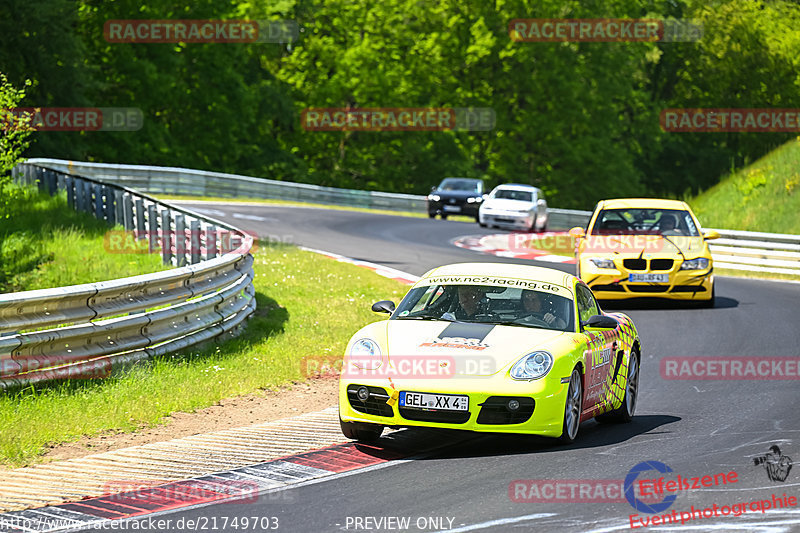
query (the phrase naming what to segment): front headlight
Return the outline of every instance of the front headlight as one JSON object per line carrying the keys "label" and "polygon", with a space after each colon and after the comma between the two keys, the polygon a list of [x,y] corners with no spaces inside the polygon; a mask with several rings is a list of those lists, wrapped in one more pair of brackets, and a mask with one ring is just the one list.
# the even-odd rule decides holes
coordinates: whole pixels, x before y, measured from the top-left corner
{"label": "front headlight", "polygon": [[603,259],[593,258],[589,260],[598,268],[610,269],[614,269],[615,267],[613,260],[609,259]]}
{"label": "front headlight", "polygon": [[438,195],[432,194],[428,196],[429,201],[430,200],[439,202],[438,201],[440,200],[440,196]]}
{"label": "front headlight", "polygon": [[362,338],[353,343],[349,352],[350,360],[357,368],[369,370],[375,370],[379,368],[381,364],[381,352],[377,342],[367,338]]}
{"label": "front headlight", "polygon": [[706,258],[695,258],[697,259],[686,260],[681,264],[680,270],[703,270],[708,268],[709,264],[709,260]]}
{"label": "front headlight", "polygon": [[510,374],[513,379],[522,380],[527,380],[538,379],[546,375],[552,367],[553,361],[552,355],[544,351],[536,351],[522,357],[511,369]]}
{"label": "front headlight", "polygon": [[482,202],[484,198],[480,197],[469,197],[468,199],[467,197],[467,202],[470,203]]}

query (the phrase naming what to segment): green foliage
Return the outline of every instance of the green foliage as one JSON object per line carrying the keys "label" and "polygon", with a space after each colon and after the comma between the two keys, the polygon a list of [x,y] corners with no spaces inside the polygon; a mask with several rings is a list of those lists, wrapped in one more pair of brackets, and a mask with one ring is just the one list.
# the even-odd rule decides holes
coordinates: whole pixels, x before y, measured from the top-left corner
{"label": "green foliage", "polygon": [[[22,162],[21,154],[29,145],[29,117],[17,115],[8,111],[17,107],[25,95],[24,90],[14,88],[9,82],[4,73],[0,72],[0,220],[7,219],[12,215],[14,207],[23,199],[16,188],[9,186],[11,182],[11,171],[18,163]],[[30,81],[25,80],[25,86],[30,85]]]}
{"label": "green foliage", "polygon": [[[706,2],[695,0],[613,0],[609,2],[546,0],[384,0],[285,0],[263,4],[241,0],[200,0],[189,4],[128,0],[114,2],[43,0],[31,7],[25,0],[8,0],[11,16],[1,20],[0,65],[14,84],[31,77],[30,105],[120,107],[138,107],[144,112],[144,128],[135,132],[39,132],[27,155],[191,167],[334,186],[424,194],[445,175],[483,177],[492,185],[504,182],[531,183],[544,189],[552,206],[590,208],[600,198],[631,195],[672,196],[707,189],[717,182],[723,169],[742,166],[789,139],[788,133],[666,133],[658,126],[661,109],[704,107],[800,107],[800,6],[787,0]],[[393,132],[317,132],[303,130],[299,116],[307,107],[473,107],[493,108],[498,123],[493,131]],[[146,44],[107,43],[102,25],[109,19],[207,19],[297,20],[302,32],[294,43],[222,44],[208,43]],[[691,19],[703,26],[704,34],[698,42],[538,43],[511,41],[507,23],[514,18],[563,18],[634,17]]]}

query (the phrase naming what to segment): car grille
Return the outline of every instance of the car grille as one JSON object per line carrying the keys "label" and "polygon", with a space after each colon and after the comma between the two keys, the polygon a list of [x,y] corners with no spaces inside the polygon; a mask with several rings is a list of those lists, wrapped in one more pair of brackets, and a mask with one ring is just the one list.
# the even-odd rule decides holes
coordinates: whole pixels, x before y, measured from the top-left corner
{"label": "car grille", "polygon": [[[480,412],[477,419],[478,424],[494,425],[503,424],[520,424],[525,422],[530,419],[534,411],[535,406],[535,402],[532,398],[524,397],[516,397],[492,396],[482,403]],[[516,411],[509,411],[507,407],[507,402],[512,399],[519,401],[521,407]]]}
{"label": "car grille", "polygon": [[365,401],[358,400],[357,391],[363,385],[348,385],[347,393],[348,399],[351,406],[355,411],[371,415],[388,417],[392,417],[394,413],[391,406],[385,403],[390,398],[385,389],[378,387],[367,386],[370,393],[369,398]]}
{"label": "car grille", "polygon": [[647,266],[647,261],[643,259],[623,259],[623,265],[626,269],[631,270],[646,270]]}
{"label": "car grille", "polygon": [[408,420],[427,422],[444,423],[461,424],[468,421],[471,413],[468,411],[436,411],[415,409],[400,407],[399,412],[402,417]]}
{"label": "car grille", "polygon": [[646,293],[657,293],[666,292],[670,287],[666,285],[636,285],[630,284],[626,286],[631,292]]}
{"label": "car grille", "polygon": [[624,292],[624,288],[618,284],[598,284],[596,285],[591,285],[590,288],[594,291],[601,291],[620,292]]}
{"label": "car grille", "polygon": [[652,259],[650,262],[650,266],[651,270],[669,270],[672,268],[674,261],[671,259]]}
{"label": "car grille", "polygon": [[708,289],[701,285],[689,285],[691,286],[683,285],[678,285],[673,288],[671,292],[704,292]]}

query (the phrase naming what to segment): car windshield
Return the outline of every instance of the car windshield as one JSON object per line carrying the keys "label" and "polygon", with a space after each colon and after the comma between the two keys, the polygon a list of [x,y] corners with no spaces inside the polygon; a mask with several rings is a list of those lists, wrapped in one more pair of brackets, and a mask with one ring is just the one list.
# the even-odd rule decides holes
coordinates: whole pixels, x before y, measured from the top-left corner
{"label": "car windshield", "polygon": [[439,190],[448,191],[482,192],[482,185],[480,181],[465,179],[444,179],[439,186]]}
{"label": "car windshield", "polygon": [[532,202],[532,196],[531,192],[527,191],[516,190],[508,189],[501,189],[496,191],[495,190],[494,198],[499,199],[506,199],[523,201],[528,202]]}
{"label": "car windshield", "polygon": [[617,234],[660,234],[666,236],[699,236],[699,232],[689,212],[685,210],[655,209],[606,209],[599,212],[590,234],[594,235]]}
{"label": "car windshield", "polygon": [[547,290],[535,290],[489,285],[430,285],[412,289],[402,300],[391,318],[395,320],[441,320],[517,326],[564,331],[574,331],[573,299],[559,295]]}

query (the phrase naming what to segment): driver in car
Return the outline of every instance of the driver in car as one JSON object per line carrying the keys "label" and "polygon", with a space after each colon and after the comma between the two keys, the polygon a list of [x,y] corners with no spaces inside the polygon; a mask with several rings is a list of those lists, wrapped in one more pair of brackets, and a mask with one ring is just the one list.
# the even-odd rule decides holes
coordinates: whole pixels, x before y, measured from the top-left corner
{"label": "driver in car", "polygon": [[562,329],[566,327],[566,322],[561,318],[555,315],[552,311],[554,311],[552,303],[548,301],[545,295],[539,291],[527,290],[523,290],[521,298],[522,306],[525,313],[527,313],[526,320],[537,320],[543,322],[549,326],[556,329]]}
{"label": "driver in car", "polygon": [[455,308],[452,312],[445,312],[442,316],[443,319],[450,320],[473,320],[480,312],[480,305],[486,293],[483,287],[475,285],[459,285],[457,288],[457,304]]}
{"label": "driver in car", "polygon": [[676,221],[674,216],[668,214],[663,216],[659,223],[660,233],[664,235],[672,235],[674,236],[683,234],[682,231],[676,228]]}

